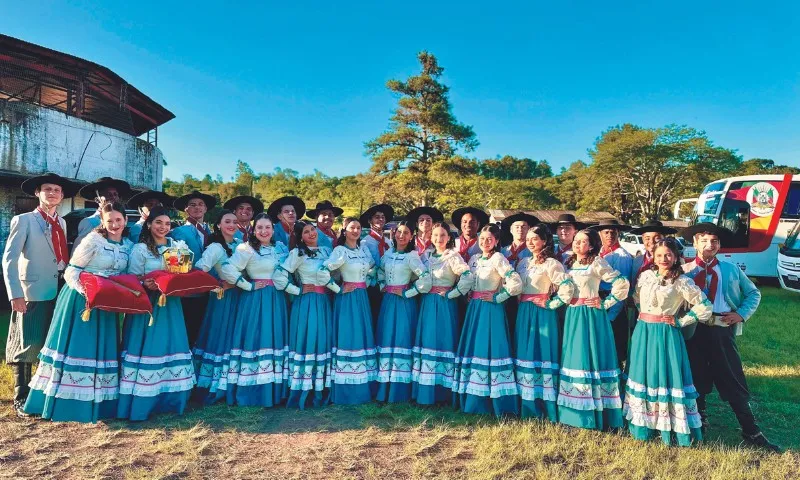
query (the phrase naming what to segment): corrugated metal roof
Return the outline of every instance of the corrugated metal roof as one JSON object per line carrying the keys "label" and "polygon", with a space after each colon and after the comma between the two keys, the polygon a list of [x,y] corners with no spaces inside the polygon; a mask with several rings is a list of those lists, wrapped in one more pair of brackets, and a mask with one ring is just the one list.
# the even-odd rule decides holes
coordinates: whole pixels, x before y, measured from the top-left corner
{"label": "corrugated metal roof", "polygon": [[487,211],[490,214],[492,221],[501,221],[505,218],[521,211],[533,215],[543,222],[548,223],[553,223],[557,222],[559,216],[563,214],[573,214],[579,222],[590,224],[597,224],[600,220],[617,219],[615,216],[608,212],[589,212],[578,215],[575,211],[563,210],[509,210],[491,209]]}

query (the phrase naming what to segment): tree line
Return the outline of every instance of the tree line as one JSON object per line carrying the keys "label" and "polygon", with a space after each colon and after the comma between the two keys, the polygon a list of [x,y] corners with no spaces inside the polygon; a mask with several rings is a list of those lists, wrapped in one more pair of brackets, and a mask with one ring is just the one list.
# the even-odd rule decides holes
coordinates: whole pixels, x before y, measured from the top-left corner
{"label": "tree line", "polygon": [[461,206],[473,206],[485,209],[558,209],[582,211],[607,211],[624,221],[635,223],[651,219],[669,219],[673,203],[680,198],[697,195],[708,182],[727,176],[772,173],[800,173],[798,168],[780,165],[769,159],[756,158],[745,160],[734,149],[718,146],[702,131],[683,125],[650,128],[629,124],[613,126],[601,133],[589,150],[587,160],[579,159],[555,174],[547,161],[506,155],[488,159],[479,159],[468,156],[480,144],[472,127],[459,122],[453,114],[449,99],[449,89],[440,79],[444,70],[432,54],[423,51],[418,56],[421,72],[404,80],[389,80],[386,87],[399,99],[386,131],[365,143],[365,151],[372,161],[370,170],[356,175],[335,177],[318,170],[304,176],[289,168],[276,168],[273,172],[256,173],[248,163],[238,160],[230,181],[208,174],[201,179],[186,175],[179,181],[167,179],[163,182],[165,192],[178,196],[198,189],[223,201],[238,195],[254,195],[267,204],[284,195],[298,195],[311,209],[318,201],[329,200],[345,209],[345,215],[357,215],[374,203],[391,203],[401,214],[418,205],[432,205],[447,213]]}

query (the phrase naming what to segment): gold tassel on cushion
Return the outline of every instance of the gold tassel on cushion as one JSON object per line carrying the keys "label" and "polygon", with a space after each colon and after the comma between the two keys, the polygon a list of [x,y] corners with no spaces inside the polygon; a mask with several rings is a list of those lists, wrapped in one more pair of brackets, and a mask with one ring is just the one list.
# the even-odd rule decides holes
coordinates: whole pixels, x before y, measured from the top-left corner
{"label": "gold tassel on cushion", "polygon": [[159,297],[158,302],[158,306],[163,307],[166,305],[166,295],[162,293]]}
{"label": "gold tassel on cushion", "polygon": [[154,323],[154,318],[151,312],[150,317],[150,319],[148,325],[148,326],[152,326]]}
{"label": "gold tassel on cushion", "polygon": [[91,312],[91,310],[90,308],[86,308],[83,312],[81,316],[81,318],[84,322],[89,321]]}
{"label": "gold tassel on cushion", "polygon": [[224,289],[222,288],[218,288],[216,291],[217,298],[218,300],[222,300],[224,296]]}

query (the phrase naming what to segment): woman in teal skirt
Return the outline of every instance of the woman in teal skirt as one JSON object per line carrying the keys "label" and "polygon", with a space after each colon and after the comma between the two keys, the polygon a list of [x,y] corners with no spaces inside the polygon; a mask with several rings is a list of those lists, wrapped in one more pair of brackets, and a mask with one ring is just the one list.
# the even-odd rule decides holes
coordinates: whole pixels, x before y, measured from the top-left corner
{"label": "woman in teal skirt", "polygon": [[[288,372],[287,368],[288,340],[288,308],[284,289],[297,287],[288,283],[288,276],[279,274],[281,264],[289,254],[284,243],[275,243],[272,221],[267,214],[261,213],[255,218],[253,232],[248,241],[239,245],[227,265],[223,265],[223,270],[232,269],[234,274],[239,276],[236,282],[243,290],[240,294],[232,331],[226,393],[228,405],[272,407],[281,403],[288,395]],[[243,269],[250,281],[245,280],[239,273]]]}
{"label": "woman in teal skirt", "polygon": [[[630,283],[615,270],[599,254],[601,242],[598,232],[590,229],[584,229],[577,233],[573,242],[573,253],[565,263],[569,274],[575,284],[574,294],[566,313],[564,328],[558,398],[558,422],[575,427],[600,430],[621,428],[623,424],[619,382],[620,373],[610,321],[607,317],[606,310],[617,302],[626,300]],[[611,284],[611,294],[604,300],[599,299],[599,287],[601,280]]]}
{"label": "woman in teal skirt", "polygon": [[482,253],[474,255],[468,264],[475,277],[455,360],[453,389],[455,406],[465,413],[492,414],[498,416],[512,414],[516,415],[519,411],[517,388],[511,351],[511,341],[503,302],[521,292],[521,280],[500,250],[500,231],[496,225],[487,225],[481,229],[478,241]]}
{"label": "woman in teal skirt", "polygon": [[339,239],[329,258],[323,262],[323,266],[330,271],[339,271],[343,281],[341,291],[335,298],[333,316],[333,370],[331,390],[331,401],[336,404],[358,404],[370,402],[375,392],[375,383],[377,379],[377,363],[370,307],[366,291],[367,283],[374,278],[374,260],[369,251],[360,244],[361,226],[357,218],[347,217],[344,221]]}
{"label": "woman in teal skirt", "polygon": [[195,264],[195,268],[208,272],[222,281],[223,293],[221,297],[215,292],[210,292],[207,307],[193,351],[193,359],[196,373],[197,385],[193,397],[209,405],[228,396],[228,375],[231,368],[230,364],[234,321],[239,304],[241,289],[234,285],[240,275],[233,269],[224,269],[234,251],[242,241],[234,235],[239,231],[235,215],[230,210],[222,210],[217,217],[211,237],[211,242],[203,252],[202,256]]}
{"label": "woman in teal skirt", "polygon": [[468,293],[472,285],[473,277],[468,265],[454,248],[454,241],[450,234],[449,224],[442,222],[433,225],[431,240],[435,250],[429,257],[427,269],[432,284],[429,292],[422,295],[419,317],[412,354],[413,358],[412,377],[412,399],[421,405],[447,404],[452,401],[452,391],[455,354],[459,337],[457,311],[458,313],[457,298]]}
{"label": "woman in teal skirt", "polygon": [[[558,420],[556,403],[559,376],[560,352],[557,315],[555,309],[570,302],[574,286],[559,260],[555,257],[553,236],[546,224],[539,224],[527,230],[526,245],[531,255],[522,257],[515,268],[522,278],[523,284],[514,332],[516,380],[521,399],[521,417],[546,418],[553,422]],[[556,290],[556,297],[551,299],[552,290]]]}
{"label": "woman in teal skirt", "polygon": [[[126,315],[124,325],[121,358],[120,398],[117,413],[118,418],[140,421],[148,419],[151,414],[162,413],[183,413],[195,380],[180,297],[167,297],[163,307],[158,304],[159,293],[153,279],[144,280],[145,287],[151,290],[150,298],[153,305],[152,324],[150,314]],[[171,227],[171,221],[165,209],[158,207],[151,212],[142,229],[140,240],[132,249],[127,273],[142,276],[152,271],[164,269],[163,252],[170,247],[186,247],[184,243],[167,237]]]}
{"label": "woman in teal skirt", "polygon": [[417,294],[427,292],[430,288],[430,276],[415,249],[410,226],[405,222],[400,222],[393,231],[393,247],[382,256],[378,276],[378,282],[383,295],[377,324],[378,388],[375,399],[382,402],[399,403],[407,402],[411,399],[412,383],[412,350],[415,338],[418,316]]}
{"label": "woman in teal skirt", "polygon": [[293,302],[289,322],[288,384],[289,392],[287,407],[303,409],[309,404],[315,407],[328,403],[332,372],[332,310],[329,292],[339,292],[339,286],[331,280],[330,272],[321,265],[330,257],[331,249],[327,247],[318,245],[318,230],[312,223],[299,222],[295,224],[295,236],[298,240],[298,246],[291,251],[276,275],[287,276],[292,273],[299,279],[300,287],[289,285],[287,292],[300,294]]}
{"label": "woman in teal skirt", "polygon": [[[689,446],[693,440],[702,441],[701,420],[696,403],[697,393],[694,386],[686,347],[681,327],[709,320],[712,314],[712,305],[694,281],[683,274],[677,242],[671,237],[657,243],[653,256],[654,264],[642,272],[637,281],[634,298],[640,313],[632,339],[623,412],[631,433],[636,439],[645,440],[658,435],[667,446],[675,439],[680,446]],[[675,317],[685,302],[693,306],[683,317]]]}
{"label": "woman in teal skirt", "polygon": [[66,284],[60,291],[45,345],[39,355],[40,363],[30,384],[31,390],[24,407],[26,413],[57,421],[95,422],[116,416],[119,393],[119,376],[118,349],[119,327],[118,314],[95,309],[91,311],[88,322],[81,319],[87,304],[79,279],[82,271],[102,276],[123,274],[127,267],[132,243],[127,238],[125,208],[119,203],[106,203],[101,208],[101,226],[95,231],[89,233],[74,251],[65,273]]}

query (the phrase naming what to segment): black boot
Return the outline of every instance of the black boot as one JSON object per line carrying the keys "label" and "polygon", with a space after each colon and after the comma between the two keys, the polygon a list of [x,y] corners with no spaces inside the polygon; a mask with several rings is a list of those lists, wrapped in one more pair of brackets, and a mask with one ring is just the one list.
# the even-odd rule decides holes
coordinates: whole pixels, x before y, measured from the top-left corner
{"label": "black boot", "polygon": [[23,410],[28,393],[28,384],[31,371],[31,364],[23,363],[14,363],[10,365],[12,369],[12,375],[14,379],[14,390],[13,407],[17,416],[21,418],[28,418],[31,416]]}
{"label": "black boot", "polygon": [[749,435],[745,433],[742,433],[742,437],[746,445],[756,448],[775,453],[782,453],[781,447],[777,445],[772,443],[764,436],[763,432],[759,432],[753,435]]}

